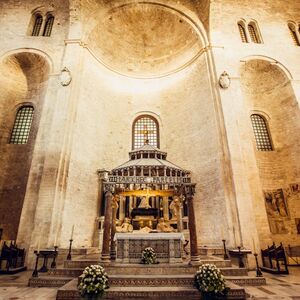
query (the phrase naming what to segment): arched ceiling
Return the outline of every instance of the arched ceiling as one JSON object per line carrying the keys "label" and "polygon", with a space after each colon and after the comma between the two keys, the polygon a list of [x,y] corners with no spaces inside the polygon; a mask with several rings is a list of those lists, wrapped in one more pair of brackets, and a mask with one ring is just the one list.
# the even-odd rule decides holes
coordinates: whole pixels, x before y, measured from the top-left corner
{"label": "arched ceiling", "polygon": [[268,92],[276,89],[281,87],[290,81],[289,79],[283,70],[278,66],[274,63],[264,60],[256,59],[246,61],[242,64],[241,69],[241,78],[244,89],[253,94]]}
{"label": "arched ceiling", "polygon": [[184,67],[193,61],[199,54],[203,46],[199,37],[199,33],[193,23],[181,12],[166,6],[156,3],[135,2],[111,8],[101,15],[89,33],[86,42],[88,47],[97,59],[109,68],[117,72],[128,76],[139,77],[155,77],[160,76],[174,72]]}

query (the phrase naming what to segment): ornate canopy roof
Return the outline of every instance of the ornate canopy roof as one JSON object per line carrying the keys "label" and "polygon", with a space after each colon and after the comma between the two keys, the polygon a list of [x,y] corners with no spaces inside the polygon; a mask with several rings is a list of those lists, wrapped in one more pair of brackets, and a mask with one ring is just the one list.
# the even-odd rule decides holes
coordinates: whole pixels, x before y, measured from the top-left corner
{"label": "ornate canopy roof", "polygon": [[[165,169],[168,170],[168,173],[172,172],[182,176],[185,176],[189,174],[189,172],[183,169],[167,160],[167,153],[162,151],[154,146],[146,144],[138,149],[133,150],[129,152],[129,160],[116,168],[115,167],[112,171],[113,174],[117,174],[125,170],[131,169],[135,169],[139,170],[142,168],[147,169],[151,168],[154,172],[152,172],[155,176],[155,170]],[[151,176],[150,171],[149,176]]]}

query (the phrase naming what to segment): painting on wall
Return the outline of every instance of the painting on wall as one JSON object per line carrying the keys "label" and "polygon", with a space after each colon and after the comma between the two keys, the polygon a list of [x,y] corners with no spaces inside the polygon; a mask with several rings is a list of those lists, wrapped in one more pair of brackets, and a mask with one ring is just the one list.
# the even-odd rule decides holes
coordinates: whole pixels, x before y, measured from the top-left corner
{"label": "painting on wall", "polygon": [[300,193],[300,184],[298,183],[292,183],[294,184],[290,184],[290,189],[292,193],[292,194],[296,194]]}
{"label": "painting on wall", "polygon": [[267,212],[270,229],[271,233],[276,234],[281,234],[288,233],[288,229],[286,228],[285,221],[290,218],[287,204],[285,196],[282,189],[275,189],[277,190],[268,191],[264,191],[265,201],[266,212]]}
{"label": "painting on wall", "polygon": [[300,234],[300,218],[295,218],[296,228],[297,234]]}

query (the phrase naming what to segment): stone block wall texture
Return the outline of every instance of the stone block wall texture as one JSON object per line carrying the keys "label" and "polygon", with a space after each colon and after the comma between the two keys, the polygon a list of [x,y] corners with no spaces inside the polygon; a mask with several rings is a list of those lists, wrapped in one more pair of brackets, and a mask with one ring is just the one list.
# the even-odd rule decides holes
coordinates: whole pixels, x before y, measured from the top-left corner
{"label": "stone block wall texture", "polygon": [[[132,140],[132,122],[139,114],[149,114],[157,118],[160,126],[160,148],[167,152],[169,160],[191,171],[192,177],[197,184],[195,203],[199,245],[220,246],[223,231],[230,247],[241,245],[252,249],[254,239],[257,246],[264,247],[273,240],[297,245],[295,221],[299,216],[299,193],[289,185],[300,183],[299,168],[299,100],[300,92],[298,59],[300,48],[293,45],[286,22],[299,20],[300,5],[294,1],[212,1],[186,1],[159,0],[141,4],[136,1],[0,1],[0,86],[1,90],[0,101],[0,224],[4,229],[4,238],[15,238],[31,252],[39,244],[43,247],[53,246],[55,241],[62,247],[66,247],[74,224],[74,247],[88,247],[92,245],[101,198],[97,169],[112,169],[127,160]],[[28,144],[11,146],[8,142],[17,107],[22,103],[32,103],[35,108],[34,123]],[[264,191],[283,189],[288,209],[288,217],[284,219],[285,233],[272,234],[264,200]],[[274,146],[274,152],[262,153],[256,150],[250,119],[250,114],[260,112],[267,118]],[[49,12],[56,16],[51,37],[31,37],[32,13],[37,11],[45,16]],[[241,42],[237,26],[239,19],[257,22],[263,43],[259,44]],[[226,70],[231,78],[231,86],[226,90],[219,89],[218,78]],[[60,72],[65,66],[70,70],[72,79],[69,86],[60,85]]]}

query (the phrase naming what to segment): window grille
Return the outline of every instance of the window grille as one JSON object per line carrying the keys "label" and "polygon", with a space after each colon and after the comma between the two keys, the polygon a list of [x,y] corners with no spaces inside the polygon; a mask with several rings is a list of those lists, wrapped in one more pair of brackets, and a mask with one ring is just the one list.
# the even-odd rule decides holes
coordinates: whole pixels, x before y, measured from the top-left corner
{"label": "window grille", "polygon": [[244,43],[248,43],[247,37],[246,34],[245,27],[241,24],[239,23],[238,25],[239,31],[241,38],[242,42]]}
{"label": "window grille", "polygon": [[10,140],[10,144],[26,144],[28,140],[30,132],[33,116],[33,114],[34,110],[32,106],[23,106],[18,110],[12,132]]}
{"label": "window grille", "polygon": [[295,28],[292,24],[289,24],[289,28],[290,34],[292,38],[294,45],[299,46],[300,46],[300,44]]}
{"label": "window grille", "polygon": [[43,21],[43,17],[39,14],[35,16],[35,19],[33,28],[32,32],[32,36],[39,36],[39,35]]}
{"label": "window grille", "polygon": [[252,42],[256,43],[260,43],[260,41],[258,36],[257,31],[255,27],[255,25],[251,24],[249,24],[248,27],[249,34],[252,41]]}
{"label": "window grille", "polygon": [[54,16],[50,15],[49,15],[46,22],[43,34],[43,36],[47,36],[47,37],[51,36],[52,29],[54,21]]}
{"label": "window grille", "polygon": [[273,149],[270,136],[265,119],[261,116],[257,114],[253,114],[252,116],[251,114],[251,120],[255,138],[256,142],[256,146],[258,151],[272,151]]}
{"label": "window grille", "polygon": [[136,149],[141,147],[146,144],[149,144],[155,147],[159,147],[159,141],[158,124],[156,120],[152,117],[150,116],[141,116],[134,122],[133,127],[133,149]]}

